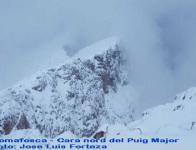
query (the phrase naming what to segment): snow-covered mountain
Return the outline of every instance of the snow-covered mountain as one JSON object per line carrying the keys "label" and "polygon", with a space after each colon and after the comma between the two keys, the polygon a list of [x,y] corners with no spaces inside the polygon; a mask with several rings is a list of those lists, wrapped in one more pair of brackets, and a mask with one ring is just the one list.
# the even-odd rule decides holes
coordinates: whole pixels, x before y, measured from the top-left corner
{"label": "snow-covered mountain", "polygon": [[[196,86],[186,91],[179,94],[169,103],[155,107],[145,111],[140,119],[134,121],[134,115],[136,107],[135,102],[138,96],[134,89],[129,82],[127,78],[126,65],[126,61],[122,50],[119,45],[119,39],[112,37],[96,43],[81,50],[74,56],[58,66],[52,66],[40,72],[38,72],[13,86],[0,92],[0,135],[6,137],[34,137],[46,137],[50,138],[67,137],[91,137],[103,130],[108,138],[119,137],[128,137],[132,136],[139,137],[139,139],[159,136],[176,137],[183,138],[192,144],[196,134],[196,118],[194,114],[196,114]],[[117,145],[110,149],[119,149]],[[134,146],[131,148],[139,148]]]}
{"label": "snow-covered mountain", "polygon": [[[43,70],[20,82],[16,85],[0,92],[0,134],[5,135],[10,134],[12,131],[24,129],[37,129],[43,135],[47,137],[54,137],[68,131],[79,137],[88,137],[94,134],[95,132],[102,124],[119,122],[128,123],[133,120],[134,106],[130,98],[136,97],[135,91],[131,89],[128,83],[125,65],[126,61],[123,57],[123,54],[119,46],[119,42],[117,38],[112,37],[97,43],[81,50],[73,58],[66,61],[62,64],[57,66],[51,66],[51,68]],[[120,102],[122,104],[120,109],[118,108]]]}

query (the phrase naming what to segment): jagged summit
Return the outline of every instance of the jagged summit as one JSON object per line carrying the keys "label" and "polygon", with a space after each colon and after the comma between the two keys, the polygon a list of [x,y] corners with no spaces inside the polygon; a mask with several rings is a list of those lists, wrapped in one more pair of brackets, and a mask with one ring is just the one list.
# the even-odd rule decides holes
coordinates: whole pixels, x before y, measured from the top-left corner
{"label": "jagged summit", "polygon": [[106,39],[105,39],[97,42],[89,46],[82,49],[77,53],[73,56],[76,60],[77,58],[84,59],[90,59],[94,57],[96,55],[102,54],[103,53],[107,50],[111,49],[115,49],[115,47],[119,45],[120,41],[121,40],[117,37],[111,37]]}

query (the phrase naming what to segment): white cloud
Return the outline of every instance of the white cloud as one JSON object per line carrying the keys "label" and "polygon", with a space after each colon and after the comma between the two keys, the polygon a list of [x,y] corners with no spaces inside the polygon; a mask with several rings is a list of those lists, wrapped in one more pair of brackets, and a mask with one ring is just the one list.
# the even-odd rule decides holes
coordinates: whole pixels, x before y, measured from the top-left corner
{"label": "white cloud", "polygon": [[[196,0],[163,0],[150,0],[146,1],[142,0],[101,0],[97,1],[87,0],[80,1],[74,0],[65,1],[59,0],[36,0],[32,1],[20,0],[2,0],[0,3],[0,57],[0,89],[8,86],[27,75],[32,73],[29,66],[36,66],[39,62],[33,62],[33,57],[39,53],[37,47],[55,41],[60,44],[71,44],[74,50],[85,46],[95,41],[111,36],[116,35],[121,37],[126,51],[129,55],[130,71],[130,79],[132,83],[142,94],[141,103],[146,107],[157,104],[164,101],[163,99],[183,89],[196,84],[195,72],[196,60],[195,44],[196,36]],[[43,49],[47,53],[51,53],[51,50]],[[42,59],[47,59],[48,56],[43,56]]]}

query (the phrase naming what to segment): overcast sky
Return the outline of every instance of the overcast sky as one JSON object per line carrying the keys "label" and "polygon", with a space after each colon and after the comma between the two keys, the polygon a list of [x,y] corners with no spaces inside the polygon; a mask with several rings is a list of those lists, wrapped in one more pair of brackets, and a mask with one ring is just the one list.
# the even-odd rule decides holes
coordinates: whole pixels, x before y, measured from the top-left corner
{"label": "overcast sky", "polygon": [[145,103],[145,107],[157,104],[161,102],[165,102],[168,96],[172,96],[178,92],[185,89],[196,85],[196,73],[195,69],[196,63],[196,0],[100,0],[95,1],[89,0],[84,0],[80,1],[76,0],[16,0],[0,0],[0,90],[11,85],[36,71],[44,63],[55,54],[62,53],[64,45],[69,45],[72,53],[81,48],[96,41],[112,36],[119,36],[126,51],[129,57],[130,69],[130,80],[133,85],[142,95],[141,101]]}

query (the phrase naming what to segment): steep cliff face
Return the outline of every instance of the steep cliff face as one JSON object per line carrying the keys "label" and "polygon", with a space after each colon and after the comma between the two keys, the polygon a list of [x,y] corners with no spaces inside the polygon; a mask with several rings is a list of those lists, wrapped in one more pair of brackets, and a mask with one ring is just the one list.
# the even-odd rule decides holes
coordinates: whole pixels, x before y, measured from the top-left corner
{"label": "steep cliff face", "polygon": [[[108,114],[106,97],[112,93],[118,93],[118,87],[126,87],[128,83],[126,76],[126,72],[124,68],[125,62],[122,56],[122,52],[116,43],[105,48],[101,45],[102,50],[89,57],[83,57],[79,55],[72,60],[62,65],[47,70],[37,74],[13,87],[3,91],[0,94],[0,134],[8,134],[13,130],[18,130],[22,129],[35,128],[39,130],[41,134],[47,137],[54,137],[66,131],[70,131],[77,136],[82,137],[89,137],[98,129],[103,119],[107,117],[105,120],[110,119],[110,114]],[[132,119],[132,109],[131,104],[125,104],[129,106],[128,116]],[[93,49],[93,47],[87,49]]]}

